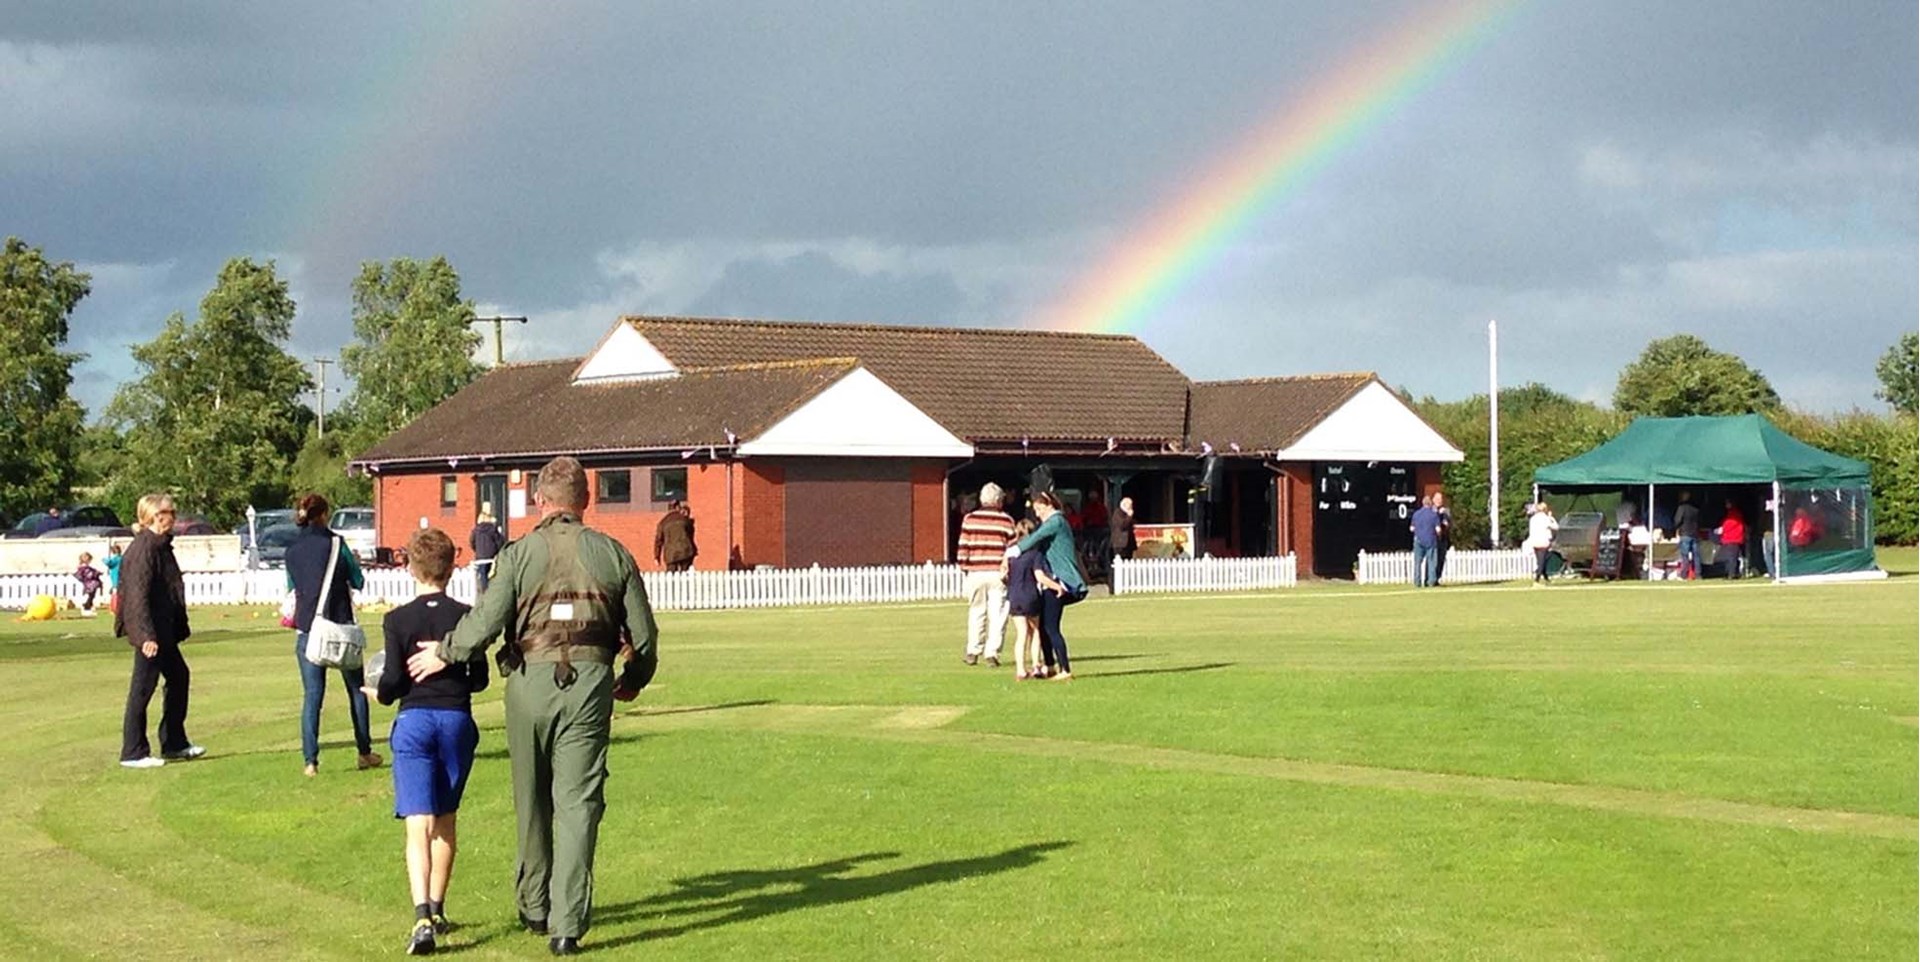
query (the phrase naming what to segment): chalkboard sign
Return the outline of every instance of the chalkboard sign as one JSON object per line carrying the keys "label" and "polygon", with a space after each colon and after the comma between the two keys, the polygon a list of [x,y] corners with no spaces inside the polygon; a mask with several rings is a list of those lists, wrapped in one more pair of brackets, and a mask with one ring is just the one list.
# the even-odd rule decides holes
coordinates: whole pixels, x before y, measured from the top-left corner
{"label": "chalkboard sign", "polygon": [[1623,552],[1625,545],[1620,528],[1610,528],[1599,531],[1595,555],[1591,568],[1591,576],[1615,579],[1620,578]]}

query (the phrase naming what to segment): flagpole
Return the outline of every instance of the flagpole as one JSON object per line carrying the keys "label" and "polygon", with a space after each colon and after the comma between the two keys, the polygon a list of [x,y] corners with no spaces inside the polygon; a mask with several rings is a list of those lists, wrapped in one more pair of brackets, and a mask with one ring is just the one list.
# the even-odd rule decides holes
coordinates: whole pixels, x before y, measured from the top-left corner
{"label": "flagpole", "polygon": [[1499,433],[1497,351],[1497,320],[1488,320],[1490,440],[1488,506],[1490,525],[1490,546],[1496,548],[1500,545],[1499,495]]}

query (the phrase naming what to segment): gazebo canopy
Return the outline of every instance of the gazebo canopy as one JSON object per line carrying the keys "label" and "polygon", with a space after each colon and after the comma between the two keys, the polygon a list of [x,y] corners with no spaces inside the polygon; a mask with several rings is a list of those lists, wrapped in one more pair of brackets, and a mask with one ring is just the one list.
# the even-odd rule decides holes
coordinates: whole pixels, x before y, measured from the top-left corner
{"label": "gazebo canopy", "polygon": [[1828,453],[1791,437],[1758,414],[1722,417],[1638,418],[1614,439],[1584,454],[1537,470],[1533,480],[1541,487],[1767,483],[1773,482],[1843,486],[1868,484],[1869,468],[1862,462]]}

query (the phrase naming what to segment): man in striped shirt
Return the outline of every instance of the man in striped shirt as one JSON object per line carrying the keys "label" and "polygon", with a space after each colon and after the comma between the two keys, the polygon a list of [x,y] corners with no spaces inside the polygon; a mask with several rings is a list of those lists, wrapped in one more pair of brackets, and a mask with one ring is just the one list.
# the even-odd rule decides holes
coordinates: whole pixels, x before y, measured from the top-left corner
{"label": "man in striped shirt", "polygon": [[1014,520],[1003,510],[1005,491],[989,481],[980,492],[981,507],[965,515],[960,528],[956,559],[964,574],[964,591],[969,603],[968,628],[964,659],[966,664],[975,665],[984,657],[989,665],[998,666],[1008,612],[1003,566],[1006,549],[1012,538]]}

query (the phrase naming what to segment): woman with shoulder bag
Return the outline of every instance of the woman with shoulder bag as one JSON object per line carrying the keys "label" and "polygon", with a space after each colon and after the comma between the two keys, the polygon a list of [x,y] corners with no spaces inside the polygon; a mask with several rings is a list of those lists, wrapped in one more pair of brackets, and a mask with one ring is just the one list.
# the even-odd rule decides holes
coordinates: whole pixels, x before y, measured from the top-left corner
{"label": "woman with shoulder bag", "polygon": [[[364,586],[364,574],[343,539],[327,526],[332,511],[326,499],[317,493],[304,496],[296,504],[295,521],[302,531],[286,551],[285,562],[288,586],[294,595],[295,656],[300,670],[304,694],[301,718],[301,733],[305,775],[314,776],[318,771],[319,723],[327,677],[327,667],[308,659],[308,642],[316,617],[341,625],[352,625],[356,621],[351,592]],[[372,751],[368,700],[363,691],[364,675],[356,660],[351,667],[341,666],[339,670],[346,688],[360,769],[376,768],[384,762],[381,756]]]}

